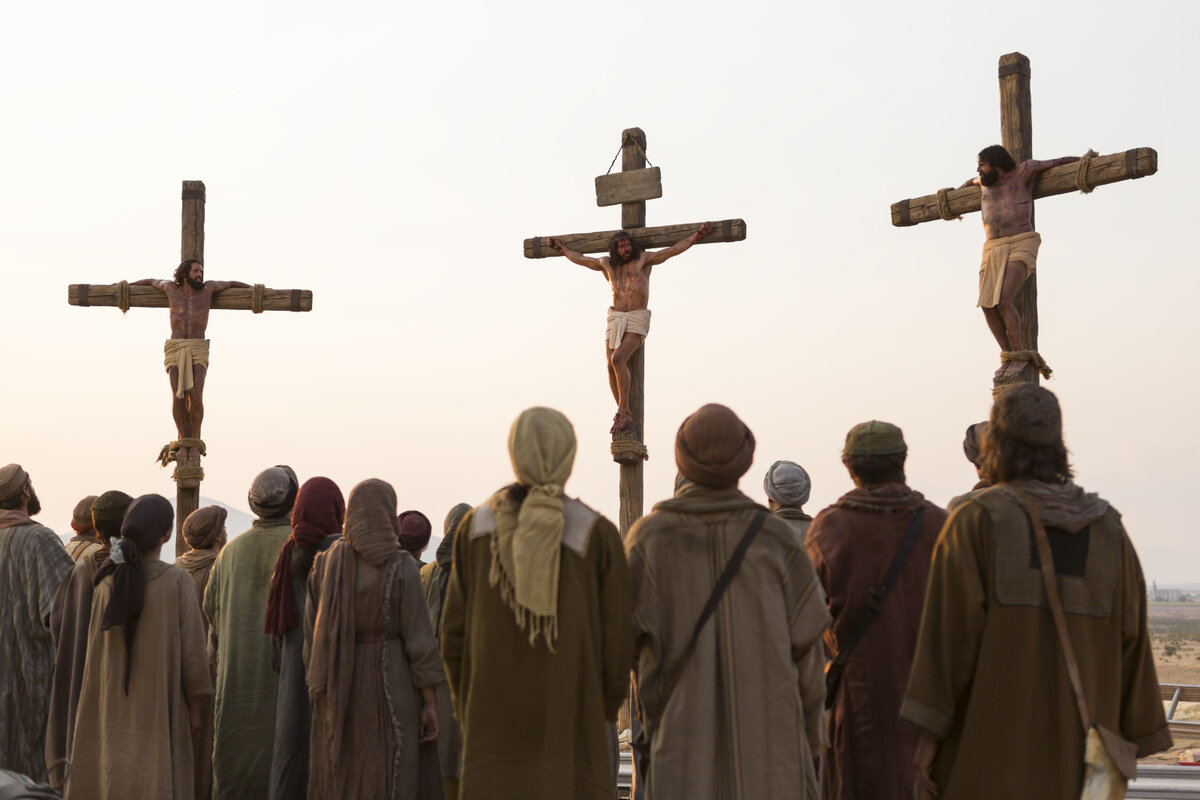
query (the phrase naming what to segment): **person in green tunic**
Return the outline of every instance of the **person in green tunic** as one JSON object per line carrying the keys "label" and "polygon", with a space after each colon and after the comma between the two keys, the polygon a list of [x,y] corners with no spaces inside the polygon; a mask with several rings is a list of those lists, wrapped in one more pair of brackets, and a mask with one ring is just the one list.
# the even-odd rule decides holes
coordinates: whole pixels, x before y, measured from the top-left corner
{"label": "person in green tunic", "polygon": [[1021,384],[1002,393],[996,400],[982,446],[983,472],[997,485],[969,496],[950,516],[935,547],[919,636],[900,716],[922,730],[914,760],[925,797],[978,800],[1074,800],[1080,796],[1084,772],[1084,730],[1044,588],[1031,525],[1016,492],[1027,496],[1045,524],[1066,621],[1092,720],[1136,744],[1139,758],[1167,749],[1172,742],[1164,715],[1146,624],[1146,590],[1138,558],[1117,511],[1103,499],[1074,485],[1063,439],[1060,407],[1053,393],[1032,384]]}
{"label": "person in green tunic", "polygon": [[574,462],[576,442],[572,425],[561,413],[544,407],[523,411],[511,428],[508,447],[518,482],[501,489],[464,517],[455,540],[452,573],[442,618],[441,648],[464,745],[459,800],[562,800],[611,800],[615,792],[615,772],[607,733],[628,690],[632,659],[631,584],[618,529],[600,514],[562,492]]}
{"label": "person in green tunic", "polygon": [[272,667],[272,639],[263,631],[272,577],[281,548],[291,534],[290,513],[300,485],[292,468],[278,465],[261,472],[252,483],[248,501],[257,518],[249,530],[231,539],[214,562],[204,596],[203,610],[210,623],[209,644],[217,659],[213,761],[213,797],[217,800],[260,800],[268,795],[275,731],[278,676]]}

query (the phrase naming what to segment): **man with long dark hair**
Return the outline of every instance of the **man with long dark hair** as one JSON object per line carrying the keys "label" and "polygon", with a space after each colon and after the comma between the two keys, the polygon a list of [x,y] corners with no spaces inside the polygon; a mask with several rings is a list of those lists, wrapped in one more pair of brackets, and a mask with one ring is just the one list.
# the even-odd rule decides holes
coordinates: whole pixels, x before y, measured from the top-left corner
{"label": "man with long dark hair", "polygon": [[[231,288],[250,288],[249,284],[233,281],[204,281],[204,265],[196,259],[186,259],[175,269],[173,281],[145,279],[130,284],[153,287],[167,295],[170,315],[171,337],[165,344],[165,363],[174,397],[172,411],[180,440],[200,438],[203,415],[203,391],[208,363],[209,343],[204,337],[213,295]],[[178,460],[195,460],[199,457],[197,447],[181,446],[177,454]]]}
{"label": "man with long dark hair", "polygon": [[[1139,758],[1167,749],[1172,742],[1163,712],[1146,623],[1146,589],[1138,558],[1118,513],[1106,501],[1074,484],[1063,437],[1060,406],[1052,392],[1033,384],[1018,384],[998,396],[981,447],[982,472],[996,485],[971,494],[950,516],[934,548],[919,636],[900,716],[922,730],[914,759],[919,782],[926,791],[945,799],[1036,798],[1071,800],[1079,797],[1084,778],[1085,728],[1046,585],[1057,585],[1063,632],[1070,642],[1090,720],[1131,743]],[[1043,574],[1040,540],[1044,538],[1051,576]]]}
{"label": "man with long dark hair", "polygon": [[631,380],[628,360],[641,344],[648,332],[651,314],[648,308],[649,280],[652,267],[684,252],[712,230],[711,223],[705,222],[698,231],[667,248],[656,251],[643,251],[636,245],[631,234],[621,229],[611,238],[609,256],[596,258],[583,255],[564,246],[560,240],[551,237],[549,244],[572,262],[603,273],[612,287],[613,303],[609,310],[607,321],[606,358],[610,388],[618,406],[610,432],[615,434],[629,429],[633,423],[629,397]]}
{"label": "man with long dark hair", "polygon": [[[1059,165],[1079,161],[1079,157],[1067,157],[1043,161],[1027,160],[1018,164],[1002,145],[991,145],[978,154],[977,176],[965,182],[962,187],[977,185],[981,187],[982,199],[981,213],[986,239],[980,271],[980,290],[978,306],[982,308],[987,322],[1003,353],[1020,351],[1028,347],[1021,333],[1021,319],[1016,300],[1028,276],[1034,274],[1041,238],[1033,227],[1033,190],[1035,182],[1043,171]],[[1003,362],[995,377],[1020,374],[1026,361],[1010,360]]]}

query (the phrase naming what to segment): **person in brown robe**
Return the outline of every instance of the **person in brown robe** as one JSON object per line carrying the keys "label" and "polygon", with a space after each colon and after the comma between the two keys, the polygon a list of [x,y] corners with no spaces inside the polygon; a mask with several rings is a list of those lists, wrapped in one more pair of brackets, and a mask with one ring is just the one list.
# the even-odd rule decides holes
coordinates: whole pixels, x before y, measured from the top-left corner
{"label": "person in brown robe", "polygon": [[509,433],[509,452],[518,483],[504,487],[462,519],[455,539],[452,573],[443,611],[441,648],[464,744],[459,800],[521,799],[526,800],[611,800],[615,792],[615,766],[608,739],[620,705],[627,696],[632,655],[631,596],[628,569],[617,530],[609,520],[563,491],[575,459],[576,441],[571,423],[559,411],[536,407],[520,413]]}
{"label": "person in brown robe", "polygon": [[348,496],[342,539],[317,556],[309,575],[305,622],[310,649],[307,678],[312,704],[309,800],[341,800],[345,798],[388,798],[392,800],[441,800],[442,792],[436,749],[421,749],[420,743],[432,743],[438,735],[436,685],[445,679],[422,590],[416,561],[399,546],[395,490],[383,480],[371,479],[359,483]]}
{"label": "person in brown robe", "polygon": [[275,566],[267,608],[265,630],[273,641],[273,653],[279,675],[275,731],[268,800],[306,800],[308,791],[311,710],[303,655],[304,637],[303,623],[307,594],[307,580],[316,556],[330,547],[340,537],[345,513],[345,500],[339,487],[329,478],[318,476],[307,480],[299,489],[291,514],[292,533],[281,549]]}
{"label": "person in brown robe", "polygon": [[1046,530],[1066,623],[1092,720],[1136,745],[1138,758],[1168,749],[1172,743],[1162,706],[1146,622],[1146,589],[1138,557],[1117,513],[1105,500],[1075,485],[1063,440],[1061,410],[1053,393],[1033,384],[1019,384],[997,397],[982,445],[983,470],[997,485],[972,496],[953,512],[935,548],[919,639],[900,715],[922,731],[916,757],[922,789],[946,800],[1076,800],[1083,784],[1084,729],[1044,586],[1040,559],[1021,496],[1036,508]]}
{"label": "person in brown robe", "polygon": [[[420,573],[434,634],[440,645],[442,614],[452,569],[452,554],[458,526],[471,509],[469,504],[459,503],[450,510],[445,518],[443,538],[436,551],[435,560],[422,567]],[[446,800],[457,800],[461,767],[461,730],[455,717],[448,685],[443,683],[437,686],[439,733],[436,743],[443,782],[443,789]]]}
{"label": "person in brown robe", "polygon": [[829,742],[823,784],[825,800],[910,800],[916,774],[912,762],[918,731],[899,720],[899,710],[917,636],[932,550],[947,513],[906,485],[904,470],[907,448],[900,429],[886,422],[872,421],[855,426],[847,435],[842,459],[856,487],[817,515],[808,531],[807,548],[826,593],[833,623],[825,635],[826,650],[831,660],[858,623],[863,611],[888,572],[911,520],[919,510],[922,516],[916,541],[876,616],[845,662],[840,682],[834,691],[828,719]]}
{"label": "person in brown robe", "polygon": [[[190,549],[176,559],[175,563],[189,574],[195,586],[198,603],[202,603],[213,563],[227,540],[226,520],[229,512],[222,506],[211,505],[200,508],[188,515],[183,524],[183,536]],[[213,696],[204,696],[200,702],[200,727],[193,734],[193,749],[196,800],[208,800],[212,794],[212,755],[213,749],[215,704]],[[209,657],[210,675],[214,685],[216,681],[216,661]],[[202,616],[206,644],[210,630],[208,619]]]}
{"label": "person in brown robe", "polygon": [[[631,527],[626,541],[634,596],[634,637],[639,711],[650,744],[650,769],[645,785],[647,800],[714,800],[772,798],[815,800],[819,792],[814,762],[823,745],[824,686],[821,635],[830,622],[822,591],[802,542],[790,525],[740,492],[738,482],[751,465],[756,441],[747,426],[727,407],[709,403],[687,418],[676,435],[675,458],[686,483]],[[761,524],[713,612],[700,631],[690,656],[685,655],[702,613],[730,559],[756,522]]]}
{"label": "person in brown robe", "polygon": [[101,548],[101,541],[98,536],[92,519],[91,508],[98,496],[90,495],[80,500],[73,511],[70,525],[75,534],[66,544],[67,552],[77,564],[86,555]]}
{"label": "person in brown robe", "polygon": [[71,772],[66,783],[65,800],[127,800],[131,798],[160,798],[164,800],[194,800],[192,733],[200,726],[200,699],[213,691],[205,650],[202,616],[191,578],[181,568],[159,561],[161,546],[170,538],[174,513],[170,502],[160,495],[142,495],[130,505],[122,525],[122,537],[114,541],[109,557],[97,573],[83,679],[73,740]]}
{"label": "person in brown robe", "polygon": [[52,785],[61,787],[65,782],[70,763],[76,712],[83,677],[94,590],[93,581],[102,564],[108,559],[112,539],[119,537],[122,522],[133,497],[114,489],[98,496],[90,506],[93,527],[101,544],[99,548],[82,557],[61,585],[55,596],[50,618],[50,631],[55,655],[53,679],[51,689],[45,748],[49,779]]}

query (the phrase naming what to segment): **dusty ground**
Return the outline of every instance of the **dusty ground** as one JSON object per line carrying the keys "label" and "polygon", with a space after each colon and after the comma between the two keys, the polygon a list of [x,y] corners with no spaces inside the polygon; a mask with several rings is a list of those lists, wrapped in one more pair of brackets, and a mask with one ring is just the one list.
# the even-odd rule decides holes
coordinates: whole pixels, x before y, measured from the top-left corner
{"label": "dusty ground", "polygon": [[[1200,603],[1179,604],[1151,604],[1148,609],[1148,626],[1151,633],[1155,663],[1159,682],[1165,684],[1187,684],[1200,685]],[[1184,750],[1200,750],[1200,735],[1189,739],[1177,736],[1174,746],[1170,751],[1143,760],[1147,763],[1175,763]],[[1180,703],[1175,714],[1175,720],[1194,720],[1200,723],[1200,703]]]}

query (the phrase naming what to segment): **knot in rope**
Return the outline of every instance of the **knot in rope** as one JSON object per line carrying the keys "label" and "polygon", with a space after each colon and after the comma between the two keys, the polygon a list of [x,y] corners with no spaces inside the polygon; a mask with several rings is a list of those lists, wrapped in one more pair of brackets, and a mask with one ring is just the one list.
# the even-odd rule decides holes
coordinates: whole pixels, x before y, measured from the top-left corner
{"label": "knot in rope", "polygon": [[951,212],[949,202],[948,194],[951,189],[947,188],[943,188],[938,190],[936,194],[937,198],[939,216],[944,220],[949,221],[955,219],[955,215]]}
{"label": "knot in rope", "polygon": [[123,279],[117,285],[117,305],[124,315],[130,309],[130,296],[129,283]]}
{"label": "knot in rope", "polygon": [[1095,186],[1087,182],[1087,175],[1092,159],[1098,155],[1095,150],[1089,149],[1085,155],[1079,160],[1076,179],[1077,187],[1081,193],[1090,193],[1094,190]]}
{"label": "knot in rope", "polygon": [[263,305],[265,288],[264,284],[254,284],[252,288],[251,301],[251,311],[255,314],[261,314],[264,310]]}
{"label": "knot in rope", "polygon": [[648,460],[648,450],[643,443],[632,440],[616,440],[611,443],[611,453],[615,462],[623,464],[636,464],[639,460],[643,461]]}

